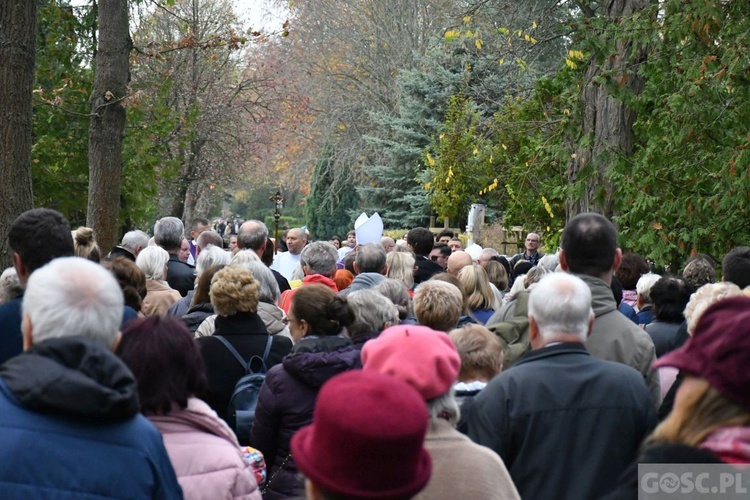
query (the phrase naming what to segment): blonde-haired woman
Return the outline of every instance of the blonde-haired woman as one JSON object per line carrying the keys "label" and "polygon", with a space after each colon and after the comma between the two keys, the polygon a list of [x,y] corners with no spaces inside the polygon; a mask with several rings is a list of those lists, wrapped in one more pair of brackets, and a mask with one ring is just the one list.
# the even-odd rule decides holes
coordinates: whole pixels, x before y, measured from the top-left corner
{"label": "blonde-haired woman", "polygon": [[[212,277],[210,289],[210,300],[216,314],[215,329],[213,335],[197,339],[205,362],[208,382],[207,392],[202,397],[221,418],[233,425],[227,410],[236,383],[245,373],[246,364],[254,355],[262,358],[267,351],[265,362],[268,369],[279,363],[292,347],[292,342],[289,338],[278,335],[271,336],[257,312],[261,285],[247,268],[229,266],[222,269]],[[223,337],[246,363],[240,363],[231,350],[217,337]],[[249,437],[249,428],[246,435],[238,432],[237,436],[241,444],[247,444]]]}
{"label": "blonde-haired woman", "polygon": [[411,296],[414,285],[415,257],[413,253],[409,251],[395,251],[387,254],[386,258],[387,272],[386,277],[398,280],[404,283]]}
{"label": "blonde-haired woman", "polygon": [[[715,463],[750,464],[750,371],[746,370],[750,362],[750,297],[742,295],[721,300],[709,307],[699,320],[692,338],[680,348],[665,355],[654,363],[656,367],[669,366],[678,368],[687,374],[677,392],[672,412],[654,431],[644,444],[644,451],[638,460],[638,464],[683,463]],[[638,490],[638,472],[635,464],[621,478],[620,487],[608,498],[636,498]]]}
{"label": "blonde-haired woman", "polygon": [[166,315],[169,308],[174,302],[181,299],[180,293],[169,286],[166,281],[167,268],[167,264],[169,260],[169,254],[163,248],[156,246],[150,246],[143,249],[139,254],[136,260],[136,265],[143,271],[146,276],[146,294],[141,306],[141,311],[145,316],[158,315]]}
{"label": "blonde-haired woman", "polygon": [[458,274],[458,278],[467,297],[467,305],[472,316],[480,323],[484,325],[488,321],[495,311],[493,307],[495,298],[489,280],[487,273],[482,266],[476,264],[464,267]]}
{"label": "blonde-haired woman", "polygon": [[95,239],[93,229],[88,227],[80,227],[71,233],[74,241],[74,255],[99,263],[101,259],[101,251]]}

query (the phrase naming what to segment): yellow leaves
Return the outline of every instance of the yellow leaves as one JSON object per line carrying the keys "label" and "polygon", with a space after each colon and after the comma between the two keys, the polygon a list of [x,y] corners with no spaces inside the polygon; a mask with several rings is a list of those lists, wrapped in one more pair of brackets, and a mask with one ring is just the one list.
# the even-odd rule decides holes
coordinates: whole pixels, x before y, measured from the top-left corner
{"label": "yellow leaves", "polygon": [[468,38],[472,38],[476,35],[475,34],[473,31],[469,30],[465,33],[465,37]]}
{"label": "yellow leaves", "polygon": [[464,24],[468,24],[471,20],[472,19],[471,16],[466,16],[463,18],[463,22]]}
{"label": "yellow leaves", "polygon": [[584,55],[582,51],[570,50],[569,51],[569,57],[573,58],[580,61],[584,60]]}
{"label": "yellow leaves", "polygon": [[657,221],[654,221],[652,224],[653,229],[658,230],[662,230],[663,228],[662,224]]}
{"label": "yellow leaves", "polygon": [[430,153],[427,153],[426,156],[427,161],[429,166],[433,167],[434,165],[435,167],[435,161],[433,157],[432,157]]}
{"label": "yellow leaves", "polygon": [[533,21],[532,24],[532,29],[536,29],[537,28],[537,24],[536,21]]}
{"label": "yellow leaves", "polygon": [[425,183],[423,187],[425,190],[429,190],[431,187],[431,182],[426,182],[428,183]]}
{"label": "yellow leaves", "polygon": [[479,152],[478,148],[475,147],[472,152],[472,153],[475,157]]}
{"label": "yellow leaves", "polygon": [[505,144],[501,143],[501,148],[502,146],[503,150],[507,151],[508,148],[507,147]]}
{"label": "yellow leaves", "polygon": [[483,44],[482,40],[480,39],[476,39],[475,41],[475,45],[478,50],[482,50]]}
{"label": "yellow leaves", "polygon": [[447,30],[444,35],[444,39],[447,41],[451,41],[460,37],[461,35],[461,31],[459,30]]}
{"label": "yellow leaves", "polygon": [[504,65],[505,61],[504,58],[501,58],[498,62],[500,66]]}
{"label": "yellow leaves", "polygon": [[479,191],[478,195],[483,195],[488,193],[492,191],[497,188],[499,183],[498,178],[495,178],[493,182],[488,186]]}
{"label": "yellow leaves", "polygon": [[578,68],[578,64],[572,60],[571,59],[565,58],[565,64],[571,69],[575,70]]}
{"label": "yellow leaves", "polygon": [[450,184],[451,179],[454,177],[452,166],[450,168],[449,166],[448,174],[445,180],[446,185]]}
{"label": "yellow leaves", "polygon": [[569,109],[565,108],[566,109],[562,109],[564,110],[562,111],[565,116],[569,116],[571,112],[570,111]]}
{"label": "yellow leaves", "polygon": [[525,61],[520,58],[516,57],[515,61],[518,66],[524,71],[527,69],[527,65]]}
{"label": "yellow leaves", "polygon": [[508,28],[507,28],[502,27],[497,29],[498,33],[502,34],[507,36],[508,34],[509,36],[510,32]]}
{"label": "yellow leaves", "polygon": [[542,196],[541,198],[545,209],[550,217],[550,218],[554,218],[554,214],[550,205],[548,201],[545,196]]}
{"label": "yellow leaves", "polygon": [[342,123],[339,123],[337,126],[338,130],[343,131],[347,129],[347,128],[346,124]]}
{"label": "yellow leaves", "polygon": [[525,34],[524,37],[524,39],[528,42],[532,44],[536,44],[537,42],[537,40],[529,35],[530,34]]}

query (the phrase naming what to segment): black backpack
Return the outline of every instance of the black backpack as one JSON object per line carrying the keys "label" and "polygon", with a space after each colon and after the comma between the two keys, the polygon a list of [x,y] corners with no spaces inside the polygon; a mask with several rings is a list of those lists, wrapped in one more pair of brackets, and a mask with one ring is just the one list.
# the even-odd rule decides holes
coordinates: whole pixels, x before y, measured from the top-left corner
{"label": "black backpack", "polygon": [[[229,418],[228,423],[237,435],[240,445],[248,442],[253,423],[260,390],[266,376],[267,370],[266,360],[272,346],[272,338],[269,334],[262,358],[256,355],[251,357],[249,361],[245,361],[235,348],[223,337],[219,335],[213,336],[221,341],[244,368],[245,374],[236,383],[228,406],[227,413]],[[257,370],[252,367],[254,361],[261,366]]]}

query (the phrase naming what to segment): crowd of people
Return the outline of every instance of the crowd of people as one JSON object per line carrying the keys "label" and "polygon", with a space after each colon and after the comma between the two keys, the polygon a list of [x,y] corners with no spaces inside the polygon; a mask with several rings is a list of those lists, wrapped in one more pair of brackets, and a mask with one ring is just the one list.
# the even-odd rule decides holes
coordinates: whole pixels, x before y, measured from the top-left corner
{"label": "crowd of people", "polygon": [[[314,241],[302,227],[288,230],[280,252],[261,220],[191,221],[187,227],[176,216],[158,219],[151,234],[130,230],[110,253],[100,249],[90,228],[72,229],[60,212],[41,208],[22,213],[10,227],[8,241],[15,264],[0,275],[0,440],[0,494],[5,497],[114,498],[167,498],[456,499],[638,498],[639,463],[750,464],[750,308],[750,247],[732,248],[721,261],[721,273],[708,255],[691,255],[680,274],[657,273],[643,256],[620,250],[614,225],[598,213],[579,214],[567,223],[557,252],[544,255],[540,233],[528,233],[521,253],[505,257],[492,248],[467,247],[453,232],[413,228],[400,239],[351,231],[347,236]],[[253,400],[249,408],[237,409],[238,390]]]}

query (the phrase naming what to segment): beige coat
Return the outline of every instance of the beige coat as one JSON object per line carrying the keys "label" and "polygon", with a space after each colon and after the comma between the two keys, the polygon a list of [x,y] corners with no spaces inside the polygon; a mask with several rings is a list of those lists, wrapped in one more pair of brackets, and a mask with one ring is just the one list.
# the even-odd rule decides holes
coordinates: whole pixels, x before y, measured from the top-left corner
{"label": "beige coat", "polygon": [[467,437],[455,430],[449,422],[444,420],[432,420],[425,441],[425,446],[432,458],[432,476],[425,489],[420,492],[416,499],[463,499],[481,500],[485,499],[498,500],[521,500],[503,461],[494,451],[474,443]]}
{"label": "beige coat", "polygon": [[171,288],[164,281],[148,280],[146,282],[147,295],[143,301],[141,310],[146,316],[159,315],[166,315],[169,308],[175,301],[182,299],[179,292]]}

